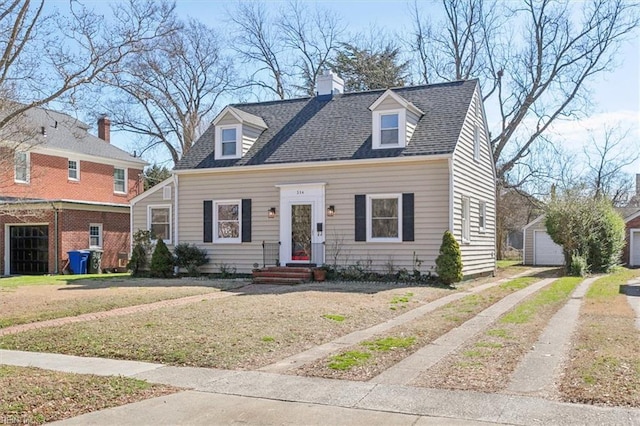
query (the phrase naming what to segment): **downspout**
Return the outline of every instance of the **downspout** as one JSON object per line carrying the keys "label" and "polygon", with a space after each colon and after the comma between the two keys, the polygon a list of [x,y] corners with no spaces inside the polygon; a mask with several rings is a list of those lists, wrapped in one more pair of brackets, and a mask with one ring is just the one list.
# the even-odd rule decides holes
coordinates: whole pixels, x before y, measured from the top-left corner
{"label": "downspout", "polygon": [[449,230],[453,235],[454,231],[454,173],[453,156],[448,158],[449,180]]}
{"label": "downspout", "polygon": [[53,210],[54,214],[54,251],[55,255],[54,272],[55,276],[59,274],[59,241],[58,243],[59,237],[59,211],[57,207],[52,203]]}

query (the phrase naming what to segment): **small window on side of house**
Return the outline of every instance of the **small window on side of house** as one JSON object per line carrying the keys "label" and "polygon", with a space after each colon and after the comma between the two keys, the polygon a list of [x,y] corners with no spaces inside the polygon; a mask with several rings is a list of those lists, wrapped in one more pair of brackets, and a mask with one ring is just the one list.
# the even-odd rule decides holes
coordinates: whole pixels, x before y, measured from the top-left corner
{"label": "small window on side of house", "polygon": [[121,168],[114,168],[114,193],[126,193],[126,173],[125,169]]}
{"label": "small window on side of house", "polygon": [[171,232],[171,206],[167,205],[160,205],[158,206],[149,206],[148,219],[148,228],[151,232],[154,239],[162,239],[165,243],[170,244],[172,239]]}
{"label": "small window on side of house", "polygon": [[102,248],[103,244],[103,232],[102,224],[90,224],[89,229],[89,248]]}
{"label": "small window on side of house", "polygon": [[476,124],[474,127],[474,160],[479,162],[480,158],[480,126]]}
{"label": "small window on side of house", "polygon": [[470,201],[468,197],[462,197],[461,209],[462,239],[463,243],[470,243],[470,226],[469,222],[470,216]]}
{"label": "small window on side of house", "polygon": [[479,205],[479,218],[478,216],[479,230],[481,232],[485,232],[486,230],[486,202],[480,202]]}
{"label": "small window on side of house", "polygon": [[29,183],[30,179],[30,153],[23,151],[16,151],[14,158],[15,163],[14,166],[15,178],[14,176],[15,182],[22,183]]}
{"label": "small window on side of house", "polygon": [[68,162],[68,178],[69,180],[78,181],[79,179],[79,161],[69,159]]}
{"label": "small window on side of house", "polygon": [[163,188],[163,200],[171,200],[172,194],[172,190],[170,186],[167,186]]}

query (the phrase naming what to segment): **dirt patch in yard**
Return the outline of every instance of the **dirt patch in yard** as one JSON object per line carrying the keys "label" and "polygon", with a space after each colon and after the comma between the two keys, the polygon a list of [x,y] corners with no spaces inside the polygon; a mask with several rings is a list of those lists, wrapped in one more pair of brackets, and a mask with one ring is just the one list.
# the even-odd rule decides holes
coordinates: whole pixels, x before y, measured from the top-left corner
{"label": "dirt patch in yard", "polygon": [[550,319],[564,304],[581,279],[572,277],[560,279],[547,288],[527,298],[495,322],[489,329],[445,359],[420,375],[413,384],[419,386],[461,390],[471,390],[483,392],[497,392],[507,387],[511,375],[525,355],[536,342]]}
{"label": "dirt patch in yard", "polygon": [[[126,277],[122,278],[79,280],[66,285],[49,285],[0,288],[0,328],[21,324],[89,313],[183,297],[220,291],[220,288],[232,287],[233,282],[186,279],[134,279]],[[246,284],[246,282],[239,282],[236,286]]]}
{"label": "dirt patch in yard", "polygon": [[640,275],[640,270],[622,270],[615,274],[596,281],[592,286],[581,309],[578,332],[574,338],[568,364],[560,384],[562,397],[564,401],[612,406],[623,406],[640,407],[640,334],[635,326],[635,313],[629,304],[625,295],[619,293],[620,286],[625,284],[629,280]]}
{"label": "dirt patch in yard", "polygon": [[[355,345],[341,352],[300,367],[291,373],[309,376],[362,381],[369,380],[439,337],[473,317],[502,298],[535,282],[537,278],[518,278],[517,279],[452,302],[407,324],[396,327],[361,344]],[[413,339],[410,345],[403,347],[395,347],[384,350],[371,349],[372,345],[367,343],[384,341],[383,339],[402,340]],[[348,368],[343,369],[335,367],[336,355],[340,360],[345,354],[349,357],[359,357],[361,362],[355,362]]]}
{"label": "dirt patch in yard", "polygon": [[121,377],[105,377],[55,372],[33,368],[6,366],[0,366],[0,424],[41,424],[69,418],[90,412],[126,404],[177,392],[177,388],[161,385],[152,385],[144,381]]}
{"label": "dirt patch in yard", "polygon": [[[252,285],[235,290],[241,294],[231,298],[199,302],[189,305],[53,328],[29,331],[3,337],[0,341],[1,348],[149,361],[169,364],[236,369],[258,368],[356,330],[377,324],[415,307],[450,293],[455,290],[425,286],[403,287],[382,283],[358,284],[325,283],[286,287]],[[332,316],[344,316],[344,321],[335,321]],[[461,287],[475,285],[471,282]]]}

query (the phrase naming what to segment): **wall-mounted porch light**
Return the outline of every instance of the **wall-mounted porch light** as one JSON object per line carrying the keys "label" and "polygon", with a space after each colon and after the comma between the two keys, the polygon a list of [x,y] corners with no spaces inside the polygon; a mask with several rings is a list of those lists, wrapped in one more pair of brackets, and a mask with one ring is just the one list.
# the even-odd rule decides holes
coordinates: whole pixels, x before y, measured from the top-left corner
{"label": "wall-mounted porch light", "polygon": [[271,207],[268,211],[268,218],[270,218],[271,219],[276,217],[276,209],[275,207]]}
{"label": "wall-mounted porch light", "polygon": [[335,214],[335,207],[334,205],[330,205],[327,210],[327,216],[329,217],[333,217]]}

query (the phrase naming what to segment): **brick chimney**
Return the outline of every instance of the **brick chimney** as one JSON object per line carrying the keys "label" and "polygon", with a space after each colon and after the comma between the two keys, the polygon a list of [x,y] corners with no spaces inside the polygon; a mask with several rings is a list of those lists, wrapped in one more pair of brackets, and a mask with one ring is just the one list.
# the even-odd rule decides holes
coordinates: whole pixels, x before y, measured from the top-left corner
{"label": "brick chimney", "polygon": [[98,119],[98,137],[108,143],[110,143],[110,121],[109,119],[105,114]]}

